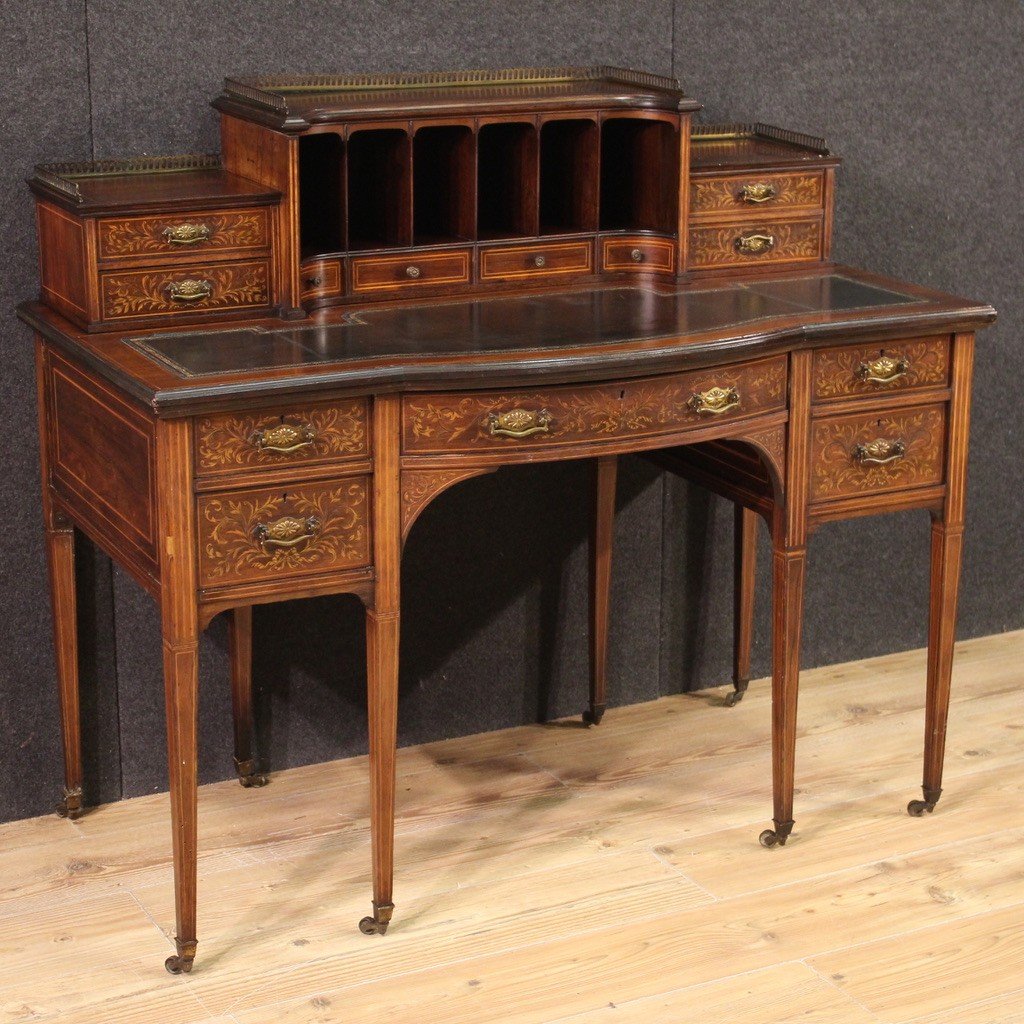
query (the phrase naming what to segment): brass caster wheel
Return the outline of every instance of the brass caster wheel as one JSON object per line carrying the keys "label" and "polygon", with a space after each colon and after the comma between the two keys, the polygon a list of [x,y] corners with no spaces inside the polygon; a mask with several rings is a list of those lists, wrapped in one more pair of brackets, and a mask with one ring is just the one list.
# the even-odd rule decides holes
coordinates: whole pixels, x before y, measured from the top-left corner
{"label": "brass caster wheel", "polygon": [[367,916],[360,920],[359,924],[359,928],[362,933],[368,935],[378,934],[385,935],[388,927],[388,922],[378,922],[375,918]]}
{"label": "brass caster wheel", "polygon": [[932,802],[921,800],[911,800],[907,806],[907,811],[910,816],[917,817],[921,817],[926,813],[932,813],[936,804]]}
{"label": "brass caster wheel", "polygon": [[168,972],[173,975],[177,975],[191,972],[193,965],[193,959],[176,955],[172,955],[165,960],[165,967]]}
{"label": "brass caster wheel", "polygon": [[62,798],[55,808],[55,812],[59,817],[74,820],[80,817],[83,811],[82,804],[82,792],[80,788],[71,790],[65,788]]}
{"label": "brass caster wheel", "polygon": [[734,707],[741,702],[747,691],[749,684],[749,680],[741,680],[734,683],[734,691],[724,700],[724,706],[729,707]]}
{"label": "brass caster wheel", "polygon": [[244,775],[239,777],[239,783],[244,788],[262,788],[268,784],[269,780],[267,774],[258,773]]}
{"label": "brass caster wheel", "polygon": [[601,723],[605,710],[605,705],[593,705],[585,711],[582,716],[583,722],[589,726],[596,726]]}
{"label": "brass caster wheel", "polygon": [[770,849],[778,845],[784,845],[785,840],[781,840],[776,832],[770,829],[765,829],[759,836],[759,842],[762,847]]}

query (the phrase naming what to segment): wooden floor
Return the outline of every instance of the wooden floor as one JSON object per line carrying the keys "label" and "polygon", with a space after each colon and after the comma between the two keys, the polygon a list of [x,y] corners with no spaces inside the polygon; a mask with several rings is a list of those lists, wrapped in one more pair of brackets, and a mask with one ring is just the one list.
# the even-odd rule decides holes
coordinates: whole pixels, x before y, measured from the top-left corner
{"label": "wooden floor", "polygon": [[45,817],[0,827],[0,1024],[46,1020],[146,1024],[294,1024],[382,1020],[392,1024],[538,1024],[796,1024],[1022,1024],[1024,1016],[1024,632],[967,642],[958,647],[944,795],[934,815],[911,820],[903,807],[919,793],[924,659],[921,651],[809,672],[802,677],[796,828],[789,847],[768,851],[756,843],[770,816],[769,687],[760,681],[737,709],[722,708],[723,689],[608,712],[598,730],[567,723],[530,727],[407,749],[399,754],[399,830],[395,920],[387,937],[363,937],[355,925],[369,907],[365,758],[279,773],[265,790],[243,790],[235,783],[204,787],[200,799],[200,943],[196,971],[174,979],[163,970],[173,928],[167,797],[146,797],[96,809],[75,823]]}

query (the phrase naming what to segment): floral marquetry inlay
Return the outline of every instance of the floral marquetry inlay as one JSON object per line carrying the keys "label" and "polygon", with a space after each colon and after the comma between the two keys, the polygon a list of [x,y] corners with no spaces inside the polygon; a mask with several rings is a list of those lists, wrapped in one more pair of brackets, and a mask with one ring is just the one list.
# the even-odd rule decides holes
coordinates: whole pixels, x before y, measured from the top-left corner
{"label": "floral marquetry inlay", "polygon": [[357,567],[370,563],[370,535],[368,513],[368,477],[354,477],[337,483],[304,486],[286,491],[270,490],[211,495],[199,498],[199,556],[201,585],[207,587]]}
{"label": "floral marquetry inlay", "polygon": [[765,175],[756,178],[740,177],[692,178],[690,187],[691,209],[695,212],[722,212],[763,208],[820,207],[823,200],[823,178],[821,172],[813,174]]}
{"label": "floral marquetry inlay", "polygon": [[269,241],[268,211],[259,209],[234,212],[199,212],[174,216],[137,217],[103,220],[99,222],[99,248],[101,257],[119,257],[176,253],[205,252],[268,247]]}
{"label": "floral marquetry inlay", "polygon": [[[695,267],[718,265],[738,265],[758,262],[803,259],[817,259],[821,256],[822,226],[819,220],[785,223],[758,223],[750,225],[702,226],[690,228],[690,264]],[[745,244],[744,239],[755,239]]]}
{"label": "floral marquetry inlay", "polygon": [[814,399],[823,400],[863,394],[872,394],[923,387],[945,387],[949,378],[949,340],[947,335],[872,345],[853,345],[819,351],[814,356]]}

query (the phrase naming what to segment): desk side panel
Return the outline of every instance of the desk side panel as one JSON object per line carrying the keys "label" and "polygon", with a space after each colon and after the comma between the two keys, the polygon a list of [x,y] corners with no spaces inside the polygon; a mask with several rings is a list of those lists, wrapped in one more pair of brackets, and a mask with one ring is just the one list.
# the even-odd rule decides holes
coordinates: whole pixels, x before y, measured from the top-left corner
{"label": "desk side panel", "polygon": [[44,356],[45,393],[49,476],[48,484],[56,500],[67,510],[76,525],[151,591],[160,577],[157,545],[155,458],[155,419],[140,406],[132,403],[78,365],[47,346]]}

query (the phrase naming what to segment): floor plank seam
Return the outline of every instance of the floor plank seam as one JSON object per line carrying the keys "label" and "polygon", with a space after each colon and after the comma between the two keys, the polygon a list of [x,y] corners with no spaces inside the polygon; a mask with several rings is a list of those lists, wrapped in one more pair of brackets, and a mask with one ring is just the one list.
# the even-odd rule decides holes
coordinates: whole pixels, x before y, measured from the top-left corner
{"label": "floor plank seam", "polygon": [[[969,1010],[980,1009],[990,1004],[994,1004],[1011,996],[1018,996],[1018,1002],[1024,1002],[1024,987],[1016,987],[1000,993],[948,1007],[944,1012],[951,1017],[960,1014]],[[935,1012],[929,1012],[907,1020],[902,1024],[918,1024],[932,1020],[935,1016]]]}
{"label": "floor plank seam", "polygon": [[891,1022],[881,1017],[860,1000],[840,987],[831,979],[809,962],[809,958],[804,958],[799,961],[830,988],[841,995],[843,999],[859,1007],[873,1019],[881,1024],[891,1024]]}
{"label": "floor plank seam", "polygon": [[677,865],[659,853],[657,845],[647,848],[657,861],[674,871],[680,878],[685,880],[701,891],[709,898],[712,903],[720,902],[721,898],[711,891],[698,881],[687,874]]}

